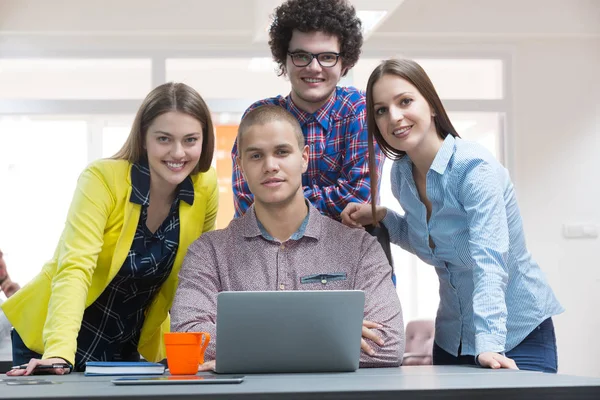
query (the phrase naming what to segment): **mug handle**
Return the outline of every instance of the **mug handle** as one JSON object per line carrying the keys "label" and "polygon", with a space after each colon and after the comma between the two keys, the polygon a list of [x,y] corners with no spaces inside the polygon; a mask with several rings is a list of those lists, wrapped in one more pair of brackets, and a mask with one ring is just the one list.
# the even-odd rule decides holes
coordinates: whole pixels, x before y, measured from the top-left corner
{"label": "mug handle", "polygon": [[201,335],[203,339],[203,343],[200,348],[200,352],[202,355],[205,351],[210,341],[210,334],[206,332],[202,332]]}

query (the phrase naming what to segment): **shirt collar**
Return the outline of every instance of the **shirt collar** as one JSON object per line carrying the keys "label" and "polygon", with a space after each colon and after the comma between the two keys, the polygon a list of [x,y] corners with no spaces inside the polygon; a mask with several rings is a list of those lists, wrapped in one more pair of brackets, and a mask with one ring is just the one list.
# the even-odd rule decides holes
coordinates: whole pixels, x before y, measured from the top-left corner
{"label": "shirt collar", "polygon": [[[305,200],[308,207],[308,213],[298,229],[288,240],[298,240],[305,236],[319,239],[320,237],[321,228],[320,213],[309,201]],[[254,203],[241,218],[242,228],[241,230],[244,237],[254,237],[261,236],[267,240],[272,241],[276,241],[266,230],[260,221],[256,217]]]}
{"label": "shirt collar", "polygon": [[[434,159],[430,168],[439,174],[443,175],[448,166],[449,162],[453,155],[455,150],[455,145],[456,139],[449,133],[444,140]],[[405,155],[394,163],[399,167],[400,176],[409,181],[412,181],[412,173],[413,165],[408,155]]]}
{"label": "shirt collar", "polygon": [[291,94],[286,97],[287,108],[296,118],[302,126],[309,122],[314,118],[322,127],[326,132],[329,128],[330,122],[330,117],[338,98],[337,94],[338,88],[336,87],[334,91],[325,104],[315,112],[312,114],[298,108],[291,99]]}
{"label": "shirt collar", "polygon": [[454,153],[455,149],[455,143],[456,139],[449,133],[444,140],[433,161],[430,169],[436,171],[438,174],[443,175]]}
{"label": "shirt collar", "polygon": [[[150,186],[150,172],[147,159],[144,159],[139,162],[132,165],[131,172],[132,192],[130,198],[130,202],[145,206],[149,206]],[[192,205],[194,201],[194,187],[190,176],[188,176],[182,183],[178,185],[176,198],[184,201],[190,205]]]}

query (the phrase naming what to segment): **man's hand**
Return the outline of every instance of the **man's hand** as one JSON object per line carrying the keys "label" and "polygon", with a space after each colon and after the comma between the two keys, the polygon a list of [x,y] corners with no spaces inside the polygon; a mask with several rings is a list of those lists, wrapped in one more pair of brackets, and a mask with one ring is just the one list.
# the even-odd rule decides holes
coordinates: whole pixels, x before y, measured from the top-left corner
{"label": "man's hand", "polygon": [[[67,362],[61,358],[52,358],[41,360],[32,358],[28,364],[26,369],[12,369],[5,374],[8,376],[25,376],[35,374],[36,372],[35,368],[40,365],[63,364]],[[42,369],[45,373],[61,375],[70,373],[70,368],[50,368],[48,369]]]}
{"label": "man's hand", "polygon": [[7,270],[6,264],[3,258],[3,254],[0,249],[0,291],[4,292],[7,298],[12,296],[14,293],[20,289],[20,287],[17,283],[12,281],[9,276]]}
{"label": "man's hand", "polygon": [[498,353],[490,352],[485,352],[478,355],[477,362],[483,367],[495,369],[505,368],[510,369],[519,369],[516,364],[514,360],[502,355]]}
{"label": "man's hand", "polygon": [[216,366],[216,361],[214,360],[210,360],[212,361],[208,361],[202,364],[198,367],[198,371],[201,372],[214,371]]}
{"label": "man's hand", "polygon": [[0,284],[0,291],[4,292],[7,298],[9,298],[10,297],[20,289],[20,287],[17,283],[12,281],[7,275],[4,280],[0,279],[1,283]]}
{"label": "man's hand", "polygon": [[378,328],[382,328],[382,325],[368,320],[363,320],[362,332],[361,345],[361,349],[370,356],[374,356],[375,352],[367,343],[365,339],[369,339],[377,344],[382,347],[384,343],[382,339],[378,336],[376,332],[370,329]]}

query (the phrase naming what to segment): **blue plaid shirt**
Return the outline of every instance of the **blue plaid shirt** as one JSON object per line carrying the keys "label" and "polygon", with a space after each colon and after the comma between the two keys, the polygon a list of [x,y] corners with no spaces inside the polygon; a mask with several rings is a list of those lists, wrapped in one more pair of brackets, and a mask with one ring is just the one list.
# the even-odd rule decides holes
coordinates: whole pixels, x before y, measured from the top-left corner
{"label": "blue plaid shirt", "polygon": [[150,232],[146,225],[149,201],[150,181],[150,173],[147,162],[132,165],[131,175],[132,187],[130,202],[142,205],[142,210],[132,245],[127,258],[120,270],[97,300],[85,310],[77,342],[76,362],[75,370],[83,370],[87,361],[110,361],[129,360],[133,357],[139,359],[137,348],[139,336],[144,319],[145,311],[171,272],[179,242],[179,201],[182,200],[192,205],[194,200],[193,184],[189,177],[181,183],[168,215],[156,232]]}
{"label": "blue plaid shirt", "polygon": [[[289,111],[300,123],[306,142],[310,149],[308,170],[303,175],[302,183],[305,197],[323,214],[339,220],[340,214],[349,202],[369,203],[371,199],[368,160],[368,140],[366,122],[365,98],[363,93],[354,87],[337,87],[334,93],[322,107],[312,114],[299,109],[293,102],[290,95],[265,99],[252,104],[245,113],[264,105],[278,105]],[[253,202],[253,197],[235,161],[237,154],[237,147],[235,143],[232,151],[233,169],[232,178],[236,219],[244,214]],[[375,143],[376,161],[380,177],[383,165],[383,155]]]}
{"label": "blue plaid shirt", "polygon": [[[508,352],[516,346],[544,320],[563,311],[540,268],[526,248],[524,232],[512,182],[507,171],[486,149],[475,143],[456,139],[449,134],[438,151],[426,177],[427,196],[432,205],[431,215],[428,222],[425,207],[420,199],[412,174],[412,163],[408,156],[394,162],[391,173],[392,192],[406,213],[402,216],[389,209],[383,223],[389,231],[392,242],[415,254],[425,262],[434,266],[440,282],[440,302],[436,321],[435,342],[445,351],[457,357],[459,348],[462,355],[477,355],[483,352]],[[435,246],[430,247],[430,238]]]}

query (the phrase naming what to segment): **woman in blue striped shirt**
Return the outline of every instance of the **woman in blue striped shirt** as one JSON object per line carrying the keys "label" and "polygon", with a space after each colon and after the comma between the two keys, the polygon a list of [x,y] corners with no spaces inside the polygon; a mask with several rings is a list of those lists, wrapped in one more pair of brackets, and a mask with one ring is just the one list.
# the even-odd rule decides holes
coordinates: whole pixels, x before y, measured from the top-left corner
{"label": "woman in blue striped shirt", "polygon": [[[391,241],[435,267],[440,283],[440,301],[436,321],[436,332],[433,353],[434,364],[475,364],[492,368],[515,368],[552,372],[557,370],[556,340],[551,317],[563,311],[541,270],[526,248],[522,222],[511,180],[506,169],[482,146],[459,138],[428,76],[416,62],[409,60],[387,60],[378,66],[370,76],[367,87],[367,117],[371,148],[375,139],[386,156],[394,161],[391,173],[392,192],[406,214],[400,215],[384,206],[349,204],[342,214],[342,221],[349,226],[359,227],[381,221],[390,232]],[[377,198],[377,176],[371,176],[372,198]]]}

